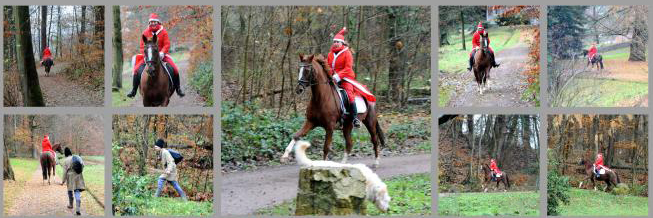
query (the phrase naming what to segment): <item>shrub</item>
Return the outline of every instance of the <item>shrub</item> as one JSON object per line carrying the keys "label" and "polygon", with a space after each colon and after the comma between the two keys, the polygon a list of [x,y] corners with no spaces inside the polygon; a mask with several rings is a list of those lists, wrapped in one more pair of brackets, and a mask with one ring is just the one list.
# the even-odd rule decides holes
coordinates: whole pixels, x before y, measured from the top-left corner
{"label": "shrub", "polygon": [[569,193],[571,188],[569,184],[569,179],[567,176],[563,176],[558,170],[557,167],[560,163],[557,158],[553,150],[548,150],[549,166],[549,172],[547,176],[547,192],[548,196],[547,201],[547,215],[551,216],[560,215],[559,206],[562,204],[568,204],[570,199]]}
{"label": "shrub", "polygon": [[201,96],[206,100],[206,104],[209,106],[213,105],[213,65],[211,61],[200,62],[196,67],[193,68],[194,71],[191,76],[189,83],[197,93]]}

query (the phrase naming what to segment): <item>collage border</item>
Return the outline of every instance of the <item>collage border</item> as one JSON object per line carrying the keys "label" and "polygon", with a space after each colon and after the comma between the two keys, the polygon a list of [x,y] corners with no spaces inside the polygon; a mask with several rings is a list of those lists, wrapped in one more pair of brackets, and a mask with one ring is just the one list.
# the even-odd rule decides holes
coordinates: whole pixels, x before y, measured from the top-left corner
{"label": "collage border", "polygon": [[[104,141],[106,145],[111,145],[112,137],[112,115],[139,114],[209,114],[213,116],[214,164],[214,184],[213,217],[252,217],[248,215],[240,216],[222,215],[220,206],[221,202],[221,172],[220,151],[221,127],[220,123],[221,111],[221,49],[222,44],[220,31],[221,27],[221,6],[242,5],[350,5],[352,1],[335,0],[327,2],[288,0],[270,3],[259,0],[224,0],[218,1],[200,0],[185,0],[185,5],[213,5],[213,48],[214,74],[213,89],[214,105],[210,107],[176,107],[164,108],[118,107],[111,106],[111,70],[113,59],[112,35],[113,31],[113,14],[110,8],[115,5],[184,5],[170,0],[153,1],[145,0],[137,2],[121,0],[99,3],[105,7],[105,91],[103,107],[8,107],[0,106],[0,126],[4,127],[4,115],[20,114],[99,114],[103,117]],[[649,119],[653,112],[646,107],[635,108],[603,107],[552,108],[548,106],[547,84],[548,84],[546,55],[547,51],[546,41],[547,31],[547,5],[614,5],[615,1],[597,0],[590,2],[577,0],[572,4],[568,1],[552,0],[544,2],[531,0],[519,1],[494,0],[492,5],[539,5],[541,15],[539,25],[541,37],[540,50],[541,57],[540,62],[540,107],[521,108],[485,107],[439,107],[438,83],[439,19],[439,6],[448,5],[488,5],[486,1],[468,0],[457,2],[447,2],[420,0],[405,0],[400,2],[403,5],[422,5],[431,7],[431,153],[432,159],[430,163],[432,206],[431,215],[425,217],[449,217],[438,215],[438,187],[437,180],[438,140],[439,130],[436,118],[444,114],[538,114],[540,118],[540,145],[547,149],[547,119],[548,115],[577,113],[590,114],[647,114]],[[111,209],[112,201],[111,182],[112,163],[111,146],[105,146],[105,213],[103,217],[113,217]],[[546,217],[546,190],[547,160],[546,149],[540,149],[540,208],[540,217]],[[87,1],[75,0],[31,1],[4,0],[0,5],[23,5],[27,3],[33,5],[87,5]],[[653,29],[652,16],[653,3],[640,0],[622,0],[618,5],[649,5],[648,30]],[[397,1],[382,0],[383,2],[368,0],[358,0],[354,5],[396,5]],[[652,43],[653,35],[649,33],[649,54],[653,51]],[[0,198],[0,207],[4,208],[4,194]],[[649,76],[649,92],[653,85]],[[648,135],[653,135],[653,129],[649,127]],[[4,60],[4,52],[0,52],[0,59]],[[4,131],[0,131],[0,138],[4,139]],[[4,186],[0,186],[0,194],[4,192]],[[0,47],[4,46],[4,41],[0,39]],[[0,84],[3,84],[4,77],[0,77]],[[4,73],[3,65],[0,65],[0,71]],[[649,198],[649,210],[653,207]],[[649,55],[648,66],[650,70],[651,64]],[[653,167],[653,163],[649,162],[649,169]],[[649,196],[653,194],[653,190],[649,189]],[[649,149],[653,143],[649,140]],[[649,173],[649,182],[653,177]],[[648,159],[652,157],[649,150]],[[42,216],[25,216],[29,217],[44,217]],[[5,92],[0,92],[2,98]],[[0,149],[1,155],[5,149]],[[0,168],[5,163],[0,162]],[[0,217],[5,217],[3,211]],[[0,28],[4,25],[1,21]]]}

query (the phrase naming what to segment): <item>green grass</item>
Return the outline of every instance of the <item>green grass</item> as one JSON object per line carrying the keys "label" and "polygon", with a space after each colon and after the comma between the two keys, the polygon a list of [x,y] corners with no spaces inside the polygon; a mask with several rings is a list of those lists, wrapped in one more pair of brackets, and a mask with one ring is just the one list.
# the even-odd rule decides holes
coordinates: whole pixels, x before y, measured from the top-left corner
{"label": "green grass", "polygon": [[570,202],[566,205],[562,205],[561,210],[561,216],[648,216],[648,197],[643,197],[631,196],[625,195],[621,196],[599,191],[579,189],[572,189],[570,192]]}
{"label": "green grass", "polygon": [[648,83],[628,81],[623,81],[611,79],[598,79],[578,78],[571,82],[568,88],[563,91],[562,96],[578,95],[577,99],[572,100],[571,105],[560,105],[565,107],[576,106],[588,106],[609,107],[616,106],[621,102],[631,99],[635,99],[648,94]]}
{"label": "green grass", "polygon": [[439,206],[438,211],[441,216],[539,216],[539,194],[534,192],[526,192],[514,193],[509,192],[505,193],[464,193],[454,194],[439,198]]}
{"label": "green grass", "polygon": [[[429,174],[414,174],[416,175],[394,177],[384,181],[388,187],[389,193],[392,199],[388,213],[383,213],[376,208],[371,202],[367,201],[367,215],[390,216],[408,216],[431,215],[431,187]],[[294,199],[280,204],[259,210],[256,214],[268,216],[290,216],[294,215],[295,203]]]}
{"label": "green grass", "polygon": [[10,163],[15,175],[15,178],[17,182],[24,182],[29,180],[34,172],[39,167],[39,163],[37,159],[17,158],[10,158]]}
{"label": "green grass", "polygon": [[[466,50],[462,50],[462,38],[459,33],[450,35],[449,39],[450,45],[441,46],[439,50],[439,58],[438,67],[442,73],[460,73],[465,72],[468,65],[469,56],[472,46],[471,42],[473,35],[465,35]],[[505,27],[500,27],[496,28],[492,28],[488,29],[490,36],[490,47],[497,53],[504,49],[516,46],[519,42],[521,31],[513,28]]]}
{"label": "green grass", "polygon": [[452,96],[452,91],[453,93],[452,87],[446,87],[440,84],[438,96],[439,94],[438,105],[441,107],[445,107],[450,100]]}
{"label": "green grass", "polygon": [[149,198],[132,198],[127,201],[132,201],[136,204],[141,205],[140,210],[142,216],[212,216],[213,212],[213,202],[184,201],[179,198],[172,198],[160,197],[158,198],[153,197]]}

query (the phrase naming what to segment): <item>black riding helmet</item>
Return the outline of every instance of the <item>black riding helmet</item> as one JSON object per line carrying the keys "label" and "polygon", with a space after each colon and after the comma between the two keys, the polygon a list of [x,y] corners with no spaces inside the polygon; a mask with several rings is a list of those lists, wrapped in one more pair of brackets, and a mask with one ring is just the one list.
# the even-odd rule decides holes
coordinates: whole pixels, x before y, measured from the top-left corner
{"label": "black riding helmet", "polygon": [[72,155],[72,151],[67,147],[65,147],[64,152],[65,157],[71,156]]}

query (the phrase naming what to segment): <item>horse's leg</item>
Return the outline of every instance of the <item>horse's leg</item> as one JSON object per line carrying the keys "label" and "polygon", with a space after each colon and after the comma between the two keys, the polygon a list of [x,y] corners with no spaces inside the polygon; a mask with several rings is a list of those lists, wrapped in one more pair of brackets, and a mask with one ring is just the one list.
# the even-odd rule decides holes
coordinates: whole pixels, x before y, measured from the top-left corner
{"label": "horse's leg", "polygon": [[597,189],[595,180],[592,174],[590,181],[591,179],[592,182],[592,186],[595,188],[593,188],[596,192]]}
{"label": "horse's leg", "polygon": [[366,115],[367,118],[363,120],[363,122],[367,129],[370,135],[370,138],[373,144],[375,158],[375,162],[373,166],[374,168],[378,167],[380,163],[379,158],[380,160],[379,153],[379,142],[376,125],[378,122],[374,113],[372,113],[372,107],[368,107],[369,110]]}
{"label": "horse's leg", "polygon": [[295,142],[305,135],[308,131],[312,130],[315,126],[312,122],[308,121],[305,121],[301,129],[293,135],[293,138],[286,148],[284,153],[280,160],[283,162],[287,162],[289,157],[289,153],[291,152]]}
{"label": "horse's leg", "polygon": [[325,133],[326,131],[325,138],[323,149],[323,160],[327,160],[329,151],[331,146],[333,133],[333,129],[330,128],[326,129],[325,127]]}
{"label": "horse's leg", "polygon": [[346,163],[347,161],[347,159],[352,149],[353,145],[351,135],[353,128],[353,124],[350,122],[346,122],[347,124],[343,126],[343,135],[345,139],[345,144],[346,144],[344,153],[342,161],[342,163]]}

